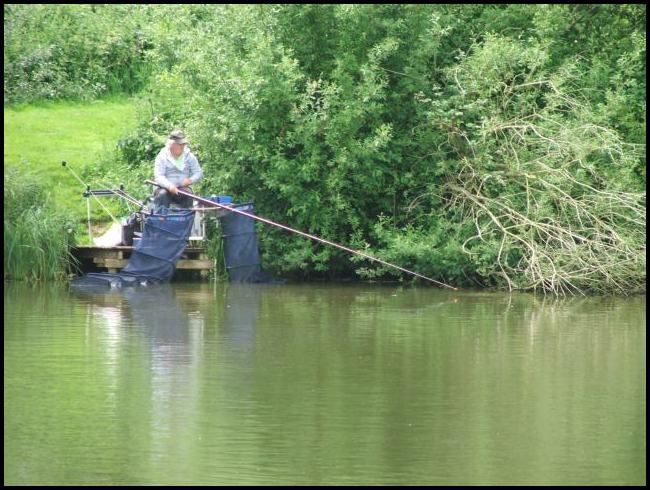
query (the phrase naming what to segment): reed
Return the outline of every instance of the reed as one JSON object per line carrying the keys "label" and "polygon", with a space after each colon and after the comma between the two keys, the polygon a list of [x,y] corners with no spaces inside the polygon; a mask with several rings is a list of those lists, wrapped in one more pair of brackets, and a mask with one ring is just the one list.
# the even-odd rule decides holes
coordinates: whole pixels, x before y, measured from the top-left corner
{"label": "reed", "polygon": [[207,238],[205,242],[205,247],[209,258],[215,262],[215,266],[211,273],[211,279],[212,279],[218,282],[228,282],[228,273],[225,262],[224,247],[223,239],[220,226],[217,219],[208,219],[206,231],[207,233]]}
{"label": "reed", "polygon": [[78,265],[70,252],[70,248],[74,241],[74,226],[72,221],[65,215],[53,208],[49,198],[38,185],[24,176],[20,178],[15,170],[9,169],[5,174],[4,183],[5,187],[4,204],[4,279],[30,282],[45,281],[61,281],[66,279],[69,272]]}

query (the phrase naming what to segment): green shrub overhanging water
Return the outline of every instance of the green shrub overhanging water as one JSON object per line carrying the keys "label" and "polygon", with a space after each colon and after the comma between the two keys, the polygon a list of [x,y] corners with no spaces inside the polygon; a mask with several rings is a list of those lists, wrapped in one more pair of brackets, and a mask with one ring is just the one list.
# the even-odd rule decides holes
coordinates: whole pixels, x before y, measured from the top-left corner
{"label": "green shrub overhanging water", "polygon": [[[259,214],[331,240],[367,250],[385,259],[454,285],[541,291],[560,294],[645,292],[645,5],[186,5],[101,7],[96,13],[102,18],[130,12],[125,30],[104,19],[85,40],[106,50],[108,40],[141,36],[131,58],[121,58],[124,71],[147,73],[132,88],[143,88],[140,128],[119,143],[110,173],[124,175],[135,188],[151,172],[153,159],[168,129],[181,126],[190,136],[192,148],[204,166],[206,177],[198,192],[231,194],[239,201],[254,201]],[[265,267],[293,277],[393,277],[394,272],[271,227],[259,228]],[[34,35],[13,36],[32,21],[27,10],[14,6],[4,28],[13,64],[48,45]],[[5,61],[5,99],[18,92],[17,80],[30,86],[26,71]],[[78,15],[91,7],[74,6],[51,12],[75,18],[62,26],[85,25]],[[71,60],[89,81],[96,65]]]}
{"label": "green shrub overhanging water", "polygon": [[34,282],[49,280],[65,280],[76,262],[69,252],[74,239],[74,222],[68,217],[61,214],[54,209],[43,188],[13,168],[5,168],[4,181],[4,279]]}

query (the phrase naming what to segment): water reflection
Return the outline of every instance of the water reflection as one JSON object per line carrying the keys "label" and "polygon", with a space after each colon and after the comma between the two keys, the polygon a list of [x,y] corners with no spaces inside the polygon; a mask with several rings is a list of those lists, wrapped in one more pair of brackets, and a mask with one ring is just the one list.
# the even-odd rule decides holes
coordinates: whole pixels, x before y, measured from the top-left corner
{"label": "water reflection", "polygon": [[256,284],[231,284],[227,287],[222,331],[225,336],[231,339],[231,346],[239,347],[242,351],[250,350],[254,342],[255,336],[255,327],[259,312],[263,290],[275,287]]}
{"label": "water reflection", "polygon": [[[148,339],[155,354],[154,358],[159,357],[174,363],[182,363],[187,361],[187,349],[189,341],[189,326],[188,315],[182,311],[176,299],[174,287],[169,284],[144,288],[125,288],[121,293],[125,298],[132,317],[132,323],[140,328],[143,335]],[[166,350],[170,355],[165,355]]]}
{"label": "water reflection", "polygon": [[645,480],[645,307],[643,298],[578,298],[557,300],[521,294],[507,295],[466,291],[457,293],[425,288],[361,285],[247,285],[175,284],[71,299],[59,291],[28,293],[14,289],[5,294],[5,433],[7,481],[26,483],[36,474],[70,482],[227,484],[426,483],[621,483]]}
{"label": "water reflection", "polygon": [[[252,392],[256,330],[262,291],[270,286],[247,284],[218,285],[213,289],[205,285],[166,285],[143,288],[130,288],[90,294],[75,292],[88,308],[88,318],[93,318],[93,326],[103,329],[105,354],[111,360],[110,365],[128,364],[135,344],[145,350],[149,375],[136,381],[141,389],[147,386],[147,392],[138,393],[138,410],[148,415],[148,430],[138,429],[146,443],[147,462],[141,460],[140,470],[156,481],[157,475],[168,470],[172,459],[175,466],[192,466],[196,446],[206,443],[212,446],[227,442],[214,435],[204,441],[205,428],[199,426],[212,419],[208,424],[218,427],[228,416],[223,414],[232,410],[233,405],[250,398]],[[221,393],[233,393],[233,399],[216,399],[205,393],[206,377],[219,385]],[[129,375],[112,368],[110,372],[111,383],[129,383]],[[116,408],[120,413],[137,409],[125,399],[124,406]],[[202,403],[212,408],[202,415]],[[210,324],[206,329],[206,315]],[[138,362],[144,360],[140,354]]]}
{"label": "water reflection", "polygon": [[[137,427],[147,445],[143,453],[149,456],[139,463],[140,470],[147,474],[155,474],[170,455],[175,455],[181,462],[188,457],[187,438],[181,437],[187,430],[187,424],[194,421],[187,416],[195,413],[200,382],[197,368],[199,364],[204,317],[194,312],[191,316],[177,299],[175,286],[164,284],[143,288],[126,288],[105,293],[81,294],[93,318],[105,320],[94,323],[105,330],[107,338],[114,338],[116,334],[122,337],[120,359],[109,364],[130,365],[134,359],[142,368],[145,361],[149,376],[142,376],[142,369],[136,369],[131,375],[117,372],[110,373],[119,378],[113,381],[122,383],[120,391],[131,391],[129,385],[134,382],[140,391],[136,394],[137,406],[122,396],[123,406],[116,408],[119,413],[137,410],[146,415],[146,421],[139,416],[140,424],[147,423],[149,429],[144,431],[144,425]],[[114,342],[104,342],[108,355],[113,356]],[[145,349],[146,355],[133,351],[136,346]],[[140,379],[131,379],[139,372]],[[119,322],[115,321],[118,311]]]}
{"label": "water reflection", "polygon": [[201,339],[192,334],[197,331],[190,331],[189,315],[181,309],[172,286],[168,284],[147,288],[129,288],[122,291],[130,317],[130,324],[144,339],[149,353],[150,389],[147,406],[150,414],[149,447],[149,468],[154,469],[170,454],[178,454],[179,459],[190,450],[185,439],[178,436],[189,428],[183,426],[188,422],[186,414],[195,413],[199,381],[196,369],[197,363],[193,353],[200,345]]}

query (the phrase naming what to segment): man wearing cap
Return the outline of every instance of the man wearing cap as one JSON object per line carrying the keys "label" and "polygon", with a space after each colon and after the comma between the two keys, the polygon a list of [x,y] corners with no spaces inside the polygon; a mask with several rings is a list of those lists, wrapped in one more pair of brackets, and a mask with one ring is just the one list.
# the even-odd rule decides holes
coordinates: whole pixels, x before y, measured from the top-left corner
{"label": "man wearing cap", "polygon": [[187,139],[182,131],[174,130],[169,136],[165,146],[159,153],[155,161],[155,181],[165,188],[158,188],[154,195],[154,205],[157,210],[160,206],[169,207],[173,202],[184,208],[192,208],[192,199],[178,194],[179,189],[191,193],[190,185],[200,181],[203,176],[203,172],[196,157],[192,153],[187,146]]}

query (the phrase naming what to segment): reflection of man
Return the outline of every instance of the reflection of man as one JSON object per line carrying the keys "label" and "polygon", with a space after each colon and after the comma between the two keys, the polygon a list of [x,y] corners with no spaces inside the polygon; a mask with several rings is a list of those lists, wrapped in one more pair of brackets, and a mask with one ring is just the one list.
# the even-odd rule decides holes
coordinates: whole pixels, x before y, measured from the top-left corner
{"label": "reflection of man", "polygon": [[[173,351],[179,353],[179,360],[185,359],[189,337],[189,328],[187,315],[179,308],[176,300],[174,288],[169,283],[140,288],[122,288],[122,293],[127,300],[135,323],[141,328],[144,334],[152,343],[152,348],[173,346]],[[168,355],[166,361],[174,361],[174,356]]]}
{"label": "reflection of man", "polygon": [[[200,365],[192,352],[199,348],[191,345],[202,340],[191,337],[188,315],[180,308],[175,295],[175,287],[169,284],[148,287],[123,289],[122,294],[127,298],[133,321],[128,327],[129,332],[138,331],[147,342],[150,352],[148,374],[140,374],[143,391],[138,393],[137,418],[140,422],[148,421],[148,428],[140,427],[146,435],[144,445],[150,458],[138,458],[138,466],[143,465],[143,474],[152,475],[167,471],[171,468],[191,468],[195,437],[187,437],[187,427],[198,427],[199,402],[201,398]],[[124,409],[134,406],[126,396]]]}
{"label": "reflection of man", "polygon": [[191,192],[189,186],[201,180],[203,173],[197,159],[187,146],[187,140],[183,132],[175,129],[169,136],[165,147],[161,150],[156,158],[154,172],[156,182],[165,188],[158,188],[154,195],[154,204],[156,208],[163,207],[169,207],[173,202],[183,208],[192,208],[192,199],[178,194],[178,189]]}

